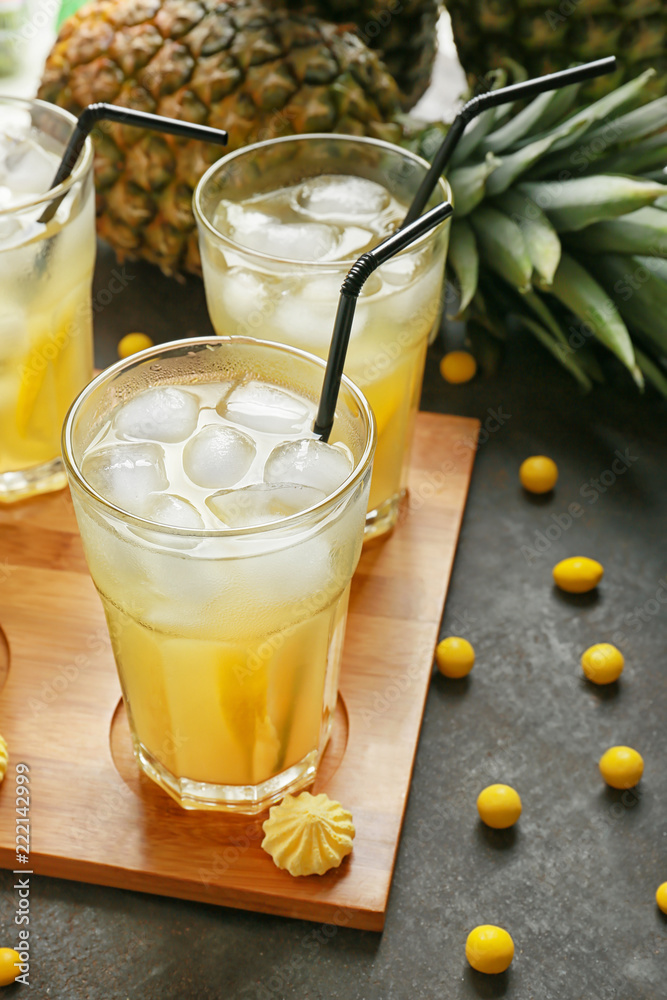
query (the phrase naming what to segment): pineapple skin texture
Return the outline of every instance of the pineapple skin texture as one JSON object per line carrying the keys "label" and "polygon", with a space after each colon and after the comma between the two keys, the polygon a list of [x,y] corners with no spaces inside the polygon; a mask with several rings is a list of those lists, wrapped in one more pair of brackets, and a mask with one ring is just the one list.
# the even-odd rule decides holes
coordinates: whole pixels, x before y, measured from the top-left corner
{"label": "pineapple skin texture", "polygon": [[285,5],[295,10],[311,9],[321,18],[338,23],[354,24],[364,43],[377,52],[398,84],[403,108],[409,110],[424,92],[430,82],[436,51],[436,26],[440,11],[440,0],[286,0]]}
{"label": "pineapple skin texture", "polygon": [[[227,151],[258,141],[296,133],[339,132],[400,141],[402,129],[392,121],[400,106],[397,86],[376,55],[346,29],[303,14],[272,8],[260,0],[98,0],[86,5],[64,23],[46,63],[38,96],[79,115],[86,105],[101,101],[225,129],[230,133]],[[195,186],[206,169],[225,152],[222,147],[101,121],[94,131],[98,234],[114,247],[119,258],[142,258],[159,266],[165,274],[202,273],[191,203]]]}
{"label": "pineapple skin texture", "polygon": [[657,68],[657,75],[644,93],[644,101],[667,94],[667,8],[663,0],[570,0],[566,3],[553,0],[446,0],[460,62],[473,85],[491,69],[503,65],[508,58],[517,62],[533,77],[563,69],[574,64],[616,54],[619,65],[617,72],[591,81],[582,92],[585,99],[594,100],[651,67]]}

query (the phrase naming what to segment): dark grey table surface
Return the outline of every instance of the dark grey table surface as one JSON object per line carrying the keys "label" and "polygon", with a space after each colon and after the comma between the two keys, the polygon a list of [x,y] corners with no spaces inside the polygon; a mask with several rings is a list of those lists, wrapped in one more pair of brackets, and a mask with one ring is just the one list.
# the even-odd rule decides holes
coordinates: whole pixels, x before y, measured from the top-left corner
{"label": "dark grey table surface", "polygon": [[[63,1000],[288,1000],[425,1000],[507,996],[516,1000],[663,1000],[667,995],[667,922],[654,903],[655,890],[667,877],[667,547],[665,543],[667,460],[665,405],[652,395],[639,399],[620,371],[611,370],[609,384],[586,397],[530,338],[512,337],[498,373],[457,388],[445,385],[438,373],[439,343],[429,353],[422,408],[479,417],[484,424],[441,634],[462,634],[473,642],[478,660],[469,679],[453,682],[436,675],[430,689],[384,934],[361,932],[39,877],[32,879],[30,996]],[[146,264],[121,266],[101,247],[95,283],[97,363],[110,364],[120,335],[139,328],[158,341],[210,331],[201,283],[194,278],[179,286]],[[472,972],[463,957],[467,932],[479,922],[505,926],[515,939],[516,956],[508,974],[492,977]],[[479,823],[474,802],[482,786],[498,781],[515,785],[525,810],[515,830],[494,833]],[[635,792],[614,792],[603,785],[596,766],[601,753],[614,743],[634,746],[645,756],[645,776]],[[573,553],[594,556],[605,565],[604,581],[593,595],[568,596],[552,587],[551,567]],[[598,641],[616,641],[627,657],[622,682],[607,688],[595,688],[580,677],[579,657],[584,648]],[[531,498],[517,485],[520,460],[536,452],[552,455],[561,470],[557,489],[545,499]],[[1,874],[0,946],[14,944],[12,875]],[[16,997],[23,988],[14,984],[2,995]],[[581,516],[569,515],[570,504],[579,504]]]}

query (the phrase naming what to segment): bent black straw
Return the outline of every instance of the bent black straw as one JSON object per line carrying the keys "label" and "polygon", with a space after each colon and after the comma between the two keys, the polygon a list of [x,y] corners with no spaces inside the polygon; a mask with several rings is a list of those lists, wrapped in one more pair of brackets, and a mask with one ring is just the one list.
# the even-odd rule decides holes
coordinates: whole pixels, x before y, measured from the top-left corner
{"label": "bent black straw", "polygon": [[[80,116],[69,141],[51,185],[50,190],[55,188],[69,177],[83,148],[85,141],[93,127],[98,121],[105,120],[122,124],[140,127],[175,135],[180,137],[200,140],[225,145],[229,137],[226,131],[185,121],[165,117],[129,108],[103,103],[96,103],[86,107]],[[40,218],[40,223],[46,223],[54,216],[61,199],[55,199],[45,210]]]}
{"label": "bent black straw", "polygon": [[410,224],[398,230],[370,251],[362,255],[349,271],[342,284],[318,411],[313,430],[324,442],[328,440],[334,421],[335,411],[357,299],[366,280],[379,266],[413,243],[452,214],[453,208],[449,202],[443,202]]}
{"label": "bent black straw", "polygon": [[612,72],[616,67],[616,58],[612,56],[575,67],[478,95],[467,102],[455,118],[419,188],[401,226],[406,227],[420,216],[431,195],[439,178],[445,169],[468,123],[487,109],[518,100],[533,97],[541,93],[562,88],[592,78]]}

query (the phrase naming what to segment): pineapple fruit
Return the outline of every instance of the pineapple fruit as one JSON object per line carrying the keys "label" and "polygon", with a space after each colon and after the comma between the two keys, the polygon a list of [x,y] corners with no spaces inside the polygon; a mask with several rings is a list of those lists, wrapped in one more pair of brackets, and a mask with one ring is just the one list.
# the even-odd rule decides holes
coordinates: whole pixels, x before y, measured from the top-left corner
{"label": "pineapple fruit", "polygon": [[439,0],[286,0],[286,5],[295,10],[311,9],[321,18],[338,23],[355,24],[362,40],[371,48],[377,51],[399,87],[402,106],[407,109],[413,106],[429,85],[436,52],[436,25],[440,11]]}
{"label": "pineapple fruit", "polygon": [[[540,96],[520,110],[508,106],[487,111],[468,126],[447,171],[456,198],[448,263],[448,280],[471,330],[502,337],[510,314],[529,329],[586,389],[601,373],[591,344],[601,343],[621,360],[640,387],[645,377],[667,395],[664,360],[667,355],[667,182],[667,97],[637,108],[656,77],[651,69],[591,105],[582,105],[579,86]],[[103,100],[227,128],[231,148],[282,134],[313,131],[339,131],[397,140],[425,156],[433,155],[448,126],[413,123],[400,113],[399,91],[375,53],[342,27],[255,0],[96,0],[65,22],[47,62],[39,95],[78,114],[87,103]],[[113,124],[98,128],[96,166],[99,232],[120,254],[153,260],[167,273],[200,270],[191,196],[199,177],[222,150]],[[495,87],[508,82],[505,70],[492,74]]]}
{"label": "pineapple fruit", "polygon": [[[273,8],[260,0],[202,0],[98,0],[84,6],[64,23],[45,67],[39,96],[79,115],[88,103],[103,101],[226,129],[229,133],[228,150],[257,141],[293,133],[336,131],[398,140],[401,128],[391,121],[400,106],[397,85],[374,53],[349,31],[310,16]],[[131,127],[103,124],[97,128],[95,170],[98,199],[98,232],[123,254],[137,255],[156,263],[167,273],[199,269],[199,256],[191,204],[193,189],[208,166],[222,154],[221,147],[144,132]]]}
{"label": "pineapple fruit", "polygon": [[664,0],[444,0],[450,16],[460,61],[471,82],[484,76],[489,69],[507,64],[507,59],[515,61],[527,69],[529,76],[537,76],[565,68],[575,62],[583,62],[615,54],[619,60],[619,69],[616,75],[598,78],[587,86],[587,97],[598,97],[651,66],[659,70],[646,90],[646,99],[667,94],[667,13]]}

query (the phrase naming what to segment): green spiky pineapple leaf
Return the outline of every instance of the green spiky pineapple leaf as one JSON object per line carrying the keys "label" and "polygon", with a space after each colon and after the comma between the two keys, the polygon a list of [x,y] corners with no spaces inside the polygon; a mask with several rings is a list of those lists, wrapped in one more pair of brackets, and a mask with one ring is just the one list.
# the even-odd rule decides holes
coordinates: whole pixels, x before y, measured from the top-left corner
{"label": "green spiky pineapple leaf", "polygon": [[472,300],[477,289],[479,268],[479,256],[473,230],[465,219],[459,219],[452,225],[448,255],[448,264],[454,272],[460,293],[458,307],[455,314],[448,311],[448,318],[454,318],[464,312]]}
{"label": "green spiky pineapple leaf", "polygon": [[648,381],[667,399],[667,376],[661,368],[651,358],[638,348],[635,351],[638,364]]}
{"label": "green spiky pineapple leaf", "polygon": [[616,219],[593,224],[577,234],[573,241],[579,249],[589,253],[600,253],[611,252],[623,254],[640,254],[650,251],[655,254],[667,258],[667,228],[663,211],[652,206],[646,206]]}
{"label": "green spiky pineapple leaf", "polygon": [[486,181],[501,161],[491,154],[487,154],[484,162],[470,166],[462,167],[453,170],[446,175],[451,187],[457,218],[465,217],[478,205],[484,200],[486,193]]}
{"label": "green spiky pineapple leaf", "polygon": [[628,323],[643,334],[662,355],[667,355],[667,327],[664,322],[667,315],[667,283],[661,280],[656,269],[646,266],[645,258],[608,253],[592,258],[589,263],[599,281],[614,299],[619,311]]}
{"label": "green spiky pineapple leaf", "polygon": [[520,229],[515,222],[502,212],[488,205],[477,207],[471,214],[469,220],[476,237],[481,257],[489,268],[521,292],[527,291],[530,287],[533,268],[523,236]]}
{"label": "green spiky pineapple leaf", "polygon": [[589,327],[599,341],[617,356],[628,369],[639,387],[643,386],[643,378],[637,366],[630,334],[614,302],[583,266],[572,257],[564,253],[551,285],[543,289],[555,297],[581,321],[580,328]]}
{"label": "green spiky pineapple leaf", "polygon": [[544,156],[562,134],[566,133],[573,129],[580,130],[580,126],[571,126],[567,122],[561,130],[556,130],[551,134],[532,143],[523,146],[514,153],[506,153],[501,157],[499,165],[490,176],[486,183],[486,193],[492,197],[506,191],[516,180],[530,169],[532,165]]}
{"label": "green spiky pineapple leaf", "polygon": [[546,129],[557,123],[561,123],[566,113],[572,106],[580,89],[580,85],[576,84],[556,91],[552,91],[539,95],[507,123],[483,139],[478,150],[485,154],[486,152],[499,153],[509,150],[523,139],[541,129]]}
{"label": "green spiky pineapple leaf", "polygon": [[[473,162],[462,157],[458,169],[476,181],[464,191],[463,209],[469,226],[463,239],[455,238],[455,250],[447,264],[459,288],[466,287],[460,303],[469,318],[496,334],[508,315],[528,329],[586,390],[603,376],[592,346],[597,342],[613,353],[625,366],[641,389],[644,376],[662,392],[665,377],[656,354],[667,353],[664,319],[667,310],[667,172],[658,169],[667,159],[667,98],[661,98],[630,112],[653,73],[649,71],[588,106],[572,112],[565,100],[553,115],[562,92],[540,95],[502,126],[490,127],[488,119],[471,149]],[[621,297],[628,266],[651,275],[626,303]],[[633,340],[639,337],[643,344],[640,365]],[[474,247],[476,271],[471,270],[470,247]],[[583,330],[586,342],[572,335]],[[616,173],[607,168],[622,166],[625,171]],[[470,258],[466,267],[464,246]]]}
{"label": "green spiky pineapple leaf", "polygon": [[509,190],[493,203],[506,212],[521,230],[526,248],[534,269],[546,284],[551,284],[561,256],[561,243],[556,231],[539,207],[527,196],[516,190]]}
{"label": "green spiky pineapple leaf", "polygon": [[591,380],[579,363],[575,353],[568,353],[560,342],[540,324],[526,315],[518,316],[518,321],[538,339],[556,359],[565,368],[573,375],[585,391],[591,390],[592,385]]}
{"label": "green spiky pineapple leaf", "polygon": [[630,177],[613,175],[595,175],[575,179],[534,182],[526,181],[519,184],[518,188],[539,205],[559,232],[577,231],[598,222],[613,219],[649,205],[662,196],[667,195],[667,186],[658,183]]}

